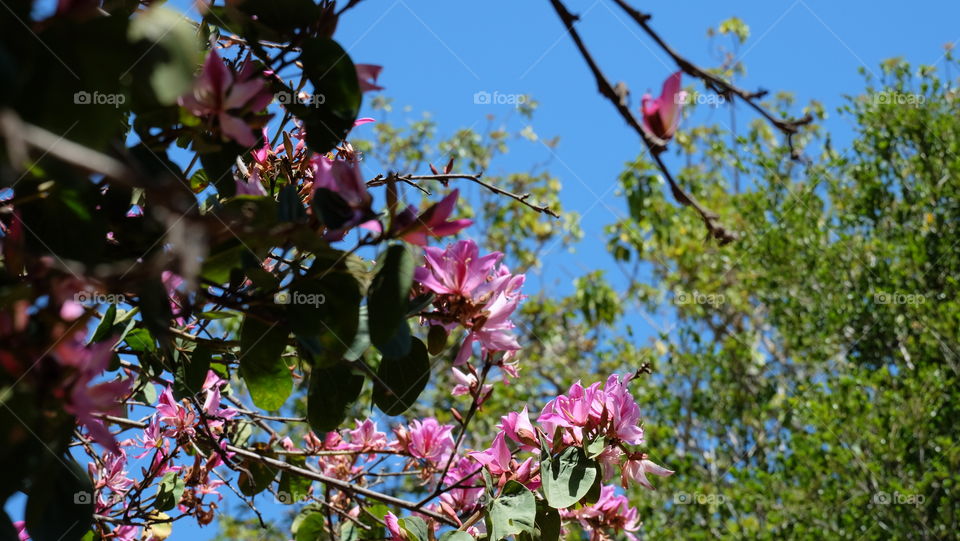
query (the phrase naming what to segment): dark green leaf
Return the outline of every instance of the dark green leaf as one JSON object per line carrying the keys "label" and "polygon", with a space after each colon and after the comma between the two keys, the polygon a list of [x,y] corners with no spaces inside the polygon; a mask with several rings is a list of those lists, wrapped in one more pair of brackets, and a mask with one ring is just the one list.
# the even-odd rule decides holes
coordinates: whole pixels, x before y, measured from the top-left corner
{"label": "dark green leaf", "polygon": [[286,345],[289,332],[285,325],[275,322],[270,324],[249,315],[244,318],[240,333],[240,344],[241,352],[239,373],[244,380],[250,392],[253,403],[263,410],[273,411],[280,408],[292,391],[292,377],[287,365],[281,357]]}
{"label": "dark green leaf", "polygon": [[328,368],[315,368],[310,375],[310,385],[308,397],[307,412],[308,420],[311,427],[315,432],[320,433],[336,430],[345,420],[348,406],[356,400],[362,389],[364,378],[353,373],[349,363],[342,363]]}
{"label": "dark green leaf", "polygon": [[158,486],[154,503],[155,508],[159,511],[166,511],[174,508],[179,502],[185,488],[185,480],[176,472],[170,472],[164,476]]}
{"label": "dark green leaf", "polygon": [[412,286],[415,263],[410,250],[403,244],[389,246],[378,263],[379,269],[372,281],[368,290],[369,329],[372,342],[379,347],[388,341],[395,334],[397,327],[405,316],[409,301],[410,290]]}
{"label": "dark green leaf", "polygon": [[515,481],[510,481],[505,484],[502,493],[489,504],[488,513],[488,522],[491,541],[497,541],[522,532],[533,532],[537,513],[535,496],[531,491],[521,484]]}
{"label": "dark green leaf", "polygon": [[70,457],[61,457],[55,461],[51,461],[51,470],[42,472],[35,480],[28,498],[25,514],[27,529],[32,539],[36,541],[79,541],[91,527],[94,511],[93,486],[85,470]]}
{"label": "dark green leaf", "polygon": [[176,364],[174,372],[174,380],[173,393],[175,399],[180,400],[194,395],[201,390],[210,366],[211,352],[207,346],[201,344],[196,346],[190,356],[181,355]]}
{"label": "dark green leaf", "polygon": [[373,399],[375,404],[387,415],[399,415],[413,405],[427,384],[430,378],[430,365],[426,347],[421,340],[413,337],[409,354],[401,358],[383,358],[377,372],[377,378],[374,382]]}
{"label": "dark green leaf", "polygon": [[304,72],[312,86],[315,94],[323,97],[323,103],[316,107],[300,104],[288,104],[287,109],[303,121],[307,132],[306,143],[316,153],[326,153],[346,137],[357,117],[362,99],[356,69],[347,52],[339,44],[328,38],[316,37],[305,40],[302,44],[301,60]]}

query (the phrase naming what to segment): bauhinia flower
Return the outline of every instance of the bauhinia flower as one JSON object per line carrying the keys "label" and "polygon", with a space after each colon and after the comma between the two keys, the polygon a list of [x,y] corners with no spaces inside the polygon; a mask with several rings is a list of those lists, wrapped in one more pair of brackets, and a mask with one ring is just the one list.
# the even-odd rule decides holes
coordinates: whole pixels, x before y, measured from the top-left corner
{"label": "bauhinia flower", "polygon": [[519,444],[524,448],[530,450],[538,448],[538,444],[536,432],[530,421],[529,416],[528,408],[526,404],[520,412],[511,412],[506,415],[501,417],[501,423],[496,426],[508,437],[513,441]]}
{"label": "bauhinia flower", "polygon": [[632,533],[640,528],[639,514],[636,508],[629,505],[629,502],[625,496],[616,494],[613,486],[606,485],[601,488],[600,498],[593,505],[587,505],[572,511],[560,510],[561,518],[578,521],[581,526],[590,533],[590,541],[599,541],[609,539],[607,532],[624,532],[626,538],[632,541],[636,541],[636,537]]}
{"label": "bauhinia flower", "polygon": [[454,189],[451,193],[438,202],[428,208],[421,214],[415,206],[408,206],[395,217],[392,228],[396,233],[391,235],[416,245],[425,246],[428,237],[440,237],[453,235],[474,223],[469,219],[448,220],[455,207],[459,194],[459,189]]}
{"label": "bauhinia flower", "polygon": [[165,432],[165,436],[177,438],[183,436],[192,436],[195,434],[194,423],[197,416],[175,400],[172,394],[172,389],[168,386],[159,397],[159,402],[156,408],[160,421],[169,427]]}
{"label": "bauhinia flower", "polygon": [[225,139],[231,139],[243,145],[250,147],[256,144],[256,139],[253,134],[254,127],[243,118],[249,114],[263,111],[273,98],[268,86],[253,63],[246,62],[238,73],[234,74],[215,51],[211,50],[207,57],[200,74],[194,83],[193,90],[178,99],[178,103],[196,116],[215,120],[220,132]]}
{"label": "bauhinia flower", "polygon": [[417,459],[421,459],[436,465],[447,459],[454,446],[452,434],[453,427],[449,425],[441,425],[435,418],[429,417],[421,421],[415,420],[406,428],[401,426],[395,427],[394,432],[397,437],[396,445],[398,449]]}
{"label": "bauhinia flower", "polygon": [[415,278],[423,288],[438,294],[433,306],[437,307],[436,317],[428,318],[433,324],[441,325],[449,331],[459,325],[469,331],[457,357],[456,364],[463,364],[471,356],[473,343],[480,342],[482,354],[497,352],[511,352],[521,349],[512,332],[514,325],[509,318],[523,297],[518,291],[524,280],[524,275],[512,275],[504,265],[497,266],[503,254],[496,252],[480,257],[477,244],[470,240],[462,240],[443,249],[428,247],[424,249],[425,265],[415,270]]}
{"label": "bauhinia flower", "polygon": [[650,133],[663,140],[669,140],[673,136],[679,122],[680,114],[685,95],[681,88],[682,71],[678,71],[666,79],[663,85],[661,95],[655,99],[648,93],[643,95],[641,108],[644,126]]}
{"label": "bauhinia flower", "polygon": [[652,474],[662,477],[666,477],[671,475],[675,472],[658,465],[646,458],[646,455],[641,455],[641,459],[630,459],[622,467],[622,475],[621,479],[622,485],[626,488],[630,481],[634,481],[651,490],[656,490],[646,477],[646,474]]}
{"label": "bauhinia flower", "polygon": [[[320,217],[328,229],[327,237],[331,240],[339,240],[352,228],[371,219],[374,215],[371,207],[372,198],[361,175],[359,161],[355,159],[331,159],[318,154],[313,160],[314,169],[311,199],[314,203],[313,208],[318,209],[324,215]],[[326,192],[331,192],[339,197],[332,197]]]}
{"label": "bauhinia flower", "polygon": [[384,88],[375,84],[382,70],[382,66],[369,64],[355,64],[356,69],[361,91],[362,92],[383,90]]}
{"label": "bauhinia flower", "polygon": [[504,432],[500,431],[495,437],[490,448],[483,451],[470,453],[469,455],[489,470],[492,475],[499,476],[511,471],[512,454],[506,444],[504,437]]}

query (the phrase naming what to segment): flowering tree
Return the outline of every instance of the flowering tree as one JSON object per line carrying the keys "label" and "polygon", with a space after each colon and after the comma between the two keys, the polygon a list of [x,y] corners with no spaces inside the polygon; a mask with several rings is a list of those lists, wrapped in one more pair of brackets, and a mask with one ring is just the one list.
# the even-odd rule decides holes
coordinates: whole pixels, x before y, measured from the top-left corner
{"label": "flowering tree", "polygon": [[[538,216],[559,216],[552,208],[482,180],[478,172],[456,173],[454,161],[428,172],[367,174],[350,137],[373,119],[358,118],[364,93],[379,91],[380,66],[356,64],[334,38],[337,20],[356,3],[247,0],[202,6],[203,20],[193,22],[162,6],[64,1],[48,17],[37,17],[30,1],[13,4],[0,53],[28,62],[9,64],[14,84],[4,95],[3,248],[0,330],[3,461],[2,498],[27,494],[23,520],[2,519],[5,536],[26,539],[165,539],[180,521],[213,522],[226,491],[248,502],[265,491],[284,504],[302,504],[293,529],[297,540],[336,537],[359,539],[557,539],[565,525],[577,524],[596,538],[638,530],[640,516],[611,484],[652,486],[649,477],[672,474],[645,455],[641,410],[629,388],[640,373],[623,373],[572,386],[551,400],[501,417],[496,435],[471,435],[488,446],[470,450],[464,443],[493,393],[520,374],[523,360],[514,319],[524,298],[524,274],[510,271],[501,252],[484,252],[474,241],[452,239],[472,224],[458,213],[459,192],[448,184],[469,181]],[[439,370],[449,370],[456,383],[449,392],[465,401],[448,425],[428,416],[393,425],[354,413],[361,401],[392,417],[406,413]],[[663,103],[643,106],[648,130],[669,138],[678,109]],[[405,186],[433,198],[423,210],[405,200]],[[418,480],[413,488],[384,484],[389,475]]]}

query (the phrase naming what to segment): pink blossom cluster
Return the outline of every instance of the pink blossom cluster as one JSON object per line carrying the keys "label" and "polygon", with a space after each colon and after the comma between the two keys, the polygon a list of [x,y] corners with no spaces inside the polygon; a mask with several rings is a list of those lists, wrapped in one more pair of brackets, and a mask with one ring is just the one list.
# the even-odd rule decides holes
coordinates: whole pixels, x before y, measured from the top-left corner
{"label": "pink blossom cluster", "polygon": [[480,257],[478,245],[471,240],[461,240],[445,248],[428,247],[424,249],[425,265],[416,269],[415,278],[422,288],[436,294],[435,311],[425,318],[432,324],[441,326],[449,332],[460,325],[468,331],[454,364],[461,365],[471,357],[474,343],[479,343],[483,359],[491,360],[494,353],[505,353],[499,362],[510,375],[517,375],[511,360],[520,347],[513,332],[514,326],[510,318],[524,296],[519,291],[525,280],[524,274],[513,275],[506,265],[500,264],[503,254],[497,251]]}
{"label": "pink blossom cluster", "polygon": [[595,503],[571,510],[559,510],[562,520],[575,521],[590,535],[590,541],[604,541],[610,538],[608,532],[623,533],[625,537],[631,541],[638,541],[633,533],[639,529],[640,525],[638,510],[629,504],[628,499],[623,495],[616,494],[614,486],[606,485],[601,488],[600,497]]}
{"label": "pink blossom cluster", "polygon": [[[201,525],[212,521],[216,505],[215,501],[205,501],[205,496],[215,496],[218,502],[223,497],[217,489],[225,484],[215,472],[231,454],[226,451],[226,442],[223,438],[225,424],[237,415],[237,410],[221,406],[222,389],[227,383],[213,371],[208,371],[206,379],[197,395],[203,398],[202,404],[198,405],[189,400],[178,401],[174,399],[170,386],[161,392],[155,411],[146,421],[146,425],[136,437],[123,440],[114,448],[108,447],[102,456],[94,458],[87,466],[94,484],[95,509],[98,514],[115,518],[122,523],[129,510],[126,500],[132,492],[141,493],[168,473],[173,473],[188,480],[186,489],[177,506],[182,513],[193,512]],[[217,441],[219,447],[204,455],[196,445],[194,438],[201,432]],[[130,449],[136,450],[132,458],[136,460],[149,459],[147,465],[141,469],[141,476],[135,481],[127,472],[131,465],[128,453]],[[129,525],[119,526],[114,533],[117,539],[139,539],[139,528]],[[184,448],[190,449],[193,456],[184,464],[176,462]]]}

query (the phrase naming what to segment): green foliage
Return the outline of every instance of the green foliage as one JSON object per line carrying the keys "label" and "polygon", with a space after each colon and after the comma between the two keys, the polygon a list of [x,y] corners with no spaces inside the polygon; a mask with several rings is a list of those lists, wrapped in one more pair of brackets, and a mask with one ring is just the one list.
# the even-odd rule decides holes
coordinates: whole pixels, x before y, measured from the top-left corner
{"label": "green foliage", "polygon": [[521,484],[515,481],[508,481],[504,486],[500,494],[489,503],[487,519],[487,527],[490,539],[498,541],[512,535],[533,531],[537,512],[535,496],[531,491]]}
{"label": "green foliage", "polygon": [[545,449],[541,454],[540,467],[544,493],[550,506],[559,509],[571,507],[585,497],[591,490],[600,474],[599,467],[595,460],[588,458],[582,448],[570,447],[557,455],[550,456]]}
{"label": "green foliage", "polygon": [[281,356],[286,347],[289,330],[278,322],[268,323],[255,316],[246,316],[240,331],[240,374],[247,386],[254,404],[263,409],[274,411],[282,406],[292,391],[292,378],[286,363]]}

